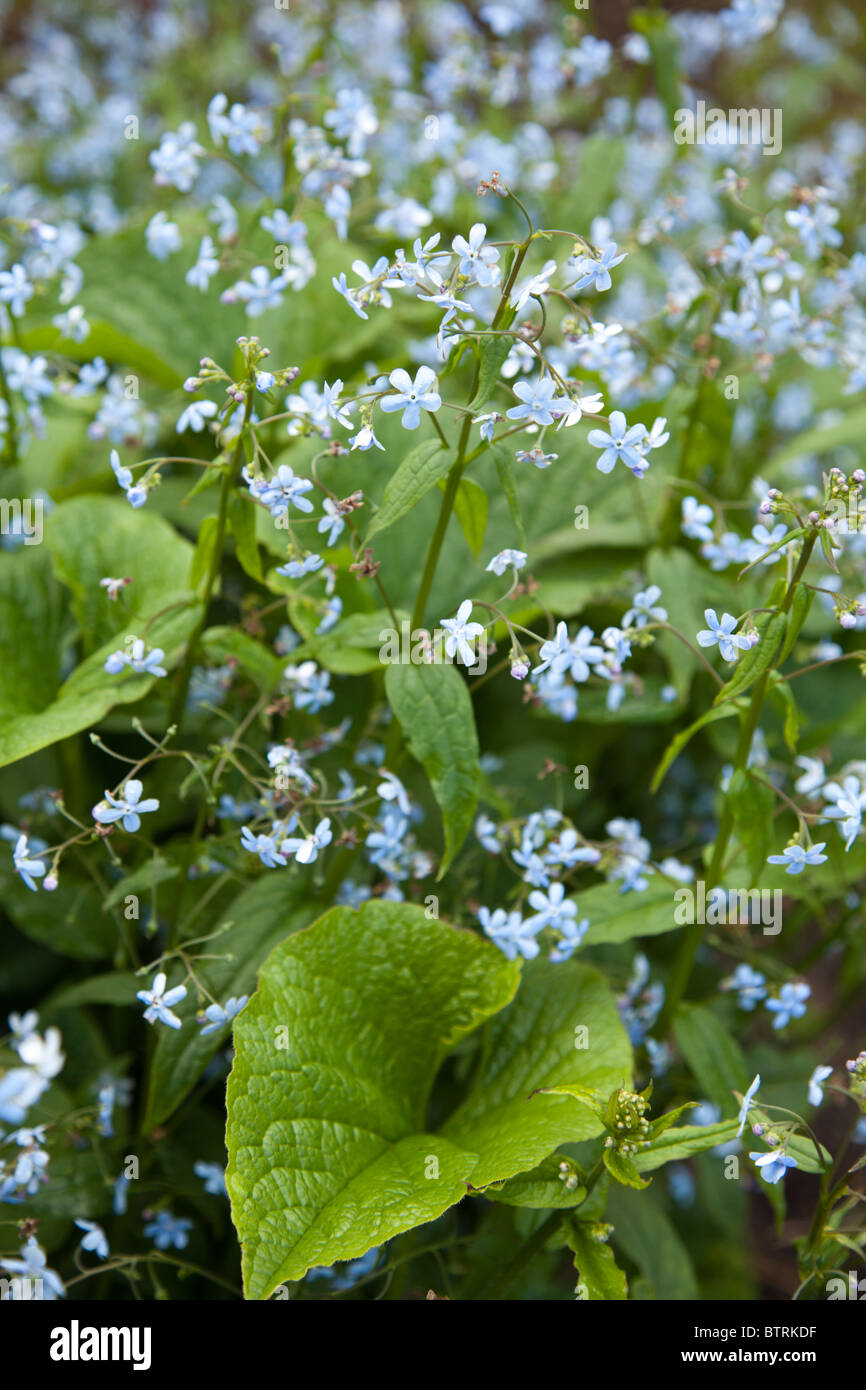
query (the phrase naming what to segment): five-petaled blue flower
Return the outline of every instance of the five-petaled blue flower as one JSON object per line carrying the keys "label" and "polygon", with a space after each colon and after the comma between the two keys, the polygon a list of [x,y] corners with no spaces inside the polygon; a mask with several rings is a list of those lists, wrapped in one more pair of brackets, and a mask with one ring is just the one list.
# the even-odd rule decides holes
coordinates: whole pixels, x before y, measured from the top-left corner
{"label": "five-petaled blue flower", "polygon": [[420,421],[420,412],[422,408],[431,412],[437,411],[441,405],[441,398],[436,389],[438,382],[437,376],[429,366],[422,366],[418,370],[413,381],[406,369],[398,368],[390,373],[389,380],[396,393],[385,396],[380,402],[382,410],[388,413],[403,409],[402,426],[410,431],[418,428]]}
{"label": "five-petaled blue flower", "polygon": [[143,1228],[144,1236],[152,1238],[157,1249],[166,1250],[171,1248],[184,1249],[188,1243],[188,1232],[193,1226],[193,1221],[186,1218],[178,1218],[166,1210],[160,1210],[154,1216],[153,1220]]}
{"label": "five-petaled blue flower", "polygon": [[800,874],[807,865],[816,866],[826,862],[828,857],[821,852],[825,847],[826,842],[821,842],[804,849],[800,844],[788,845],[781,854],[768,856],[767,862],[776,865],[784,865],[787,874],[792,875]]}
{"label": "five-petaled blue flower", "polygon": [[788,1155],[771,1151],[766,1153],[750,1152],[749,1157],[754,1161],[761,1172],[761,1177],[770,1184],[776,1184],[784,1177],[787,1169],[796,1166],[796,1160]]}
{"label": "five-petaled blue flower", "polygon": [[639,478],[643,477],[649,466],[649,461],[639,453],[636,445],[645,439],[647,431],[645,426],[639,424],[629,427],[624,412],[614,410],[609,417],[609,431],[598,428],[590,430],[587,436],[588,444],[603,451],[595,464],[602,473],[610,473],[619,459]]}
{"label": "five-petaled blue flower", "polygon": [[208,1021],[201,1029],[201,1036],[205,1036],[218,1030],[238,1015],[247,1004],[249,996],[245,995],[238,997],[229,997],[224,1005],[212,1004],[205,1009],[205,1015]]}
{"label": "five-petaled blue flower", "polygon": [[734,633],[739,619],[725,612],[720,622],[715,610],[707,608],[704,613],[708,628],[697,632],[697,641],[700,646],[706,648],[717,644],[724,660],[731,662],[737,659],[737,650],[748,650],[752,645],[751,639],[743,633]]}
{"label": "five-petaled blue flower", "polygon": [[176,986],[166,992],[167,976],[160,971],[154,978],[152,989],[137,992],[136,997],[147,1005],[143,1016],[150,1024],[159,1021],[174,1029],[179,1029],[182,1025],[181,1020],[171,1011],[173,1006],[186,998],[187,991],[185,986]]}
{"label": "five-petaled blue flower", "polygon": [[125,830],[130,833],[136,833],[140,827],[140,814],[155,812],[160,806],[159,799],[151,798],[141,801],[142,783],[137,779],[129,779],[121,788],[117,797],[106,791],[104,800],[92,808],[93,818],[101,824],[110,824],[120,820]]}
{"label": "five-petaled blue flower", "polygon": [[810,997],[811,991],[810,986],[803,982],[789,982],[782,985],[777,998],[771,998],[766,1001],[766,1008],[775,1014],[772,1026],[777,1030],[785,1027],[791,1020],[802,1017],[806,1012],[806,1000]]}

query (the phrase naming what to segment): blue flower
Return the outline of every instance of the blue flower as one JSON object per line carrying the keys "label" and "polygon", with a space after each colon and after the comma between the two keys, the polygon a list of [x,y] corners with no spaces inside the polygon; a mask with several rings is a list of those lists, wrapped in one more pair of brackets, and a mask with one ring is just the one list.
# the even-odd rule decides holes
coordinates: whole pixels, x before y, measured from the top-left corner
{"label": "blue flower", "polygon": [[205,1009],[205,1013],[208,1023],[201,1028],[201,1036],[206,1036],[218,1030],[238,1015],[247,1004],[249,996],[245,995],[238,997],[230,997],[224,1005],[212,1004]]}
{"label": "blue flower", "polygon": [[798,844],[787,846],[782,854],[768,856],[767,862],[776,865],[786,865],[786,874],[793,875],[801,873],[806,865],[815,866],[825,863],[828,857],[820,852],[825,848],[826,842],[822,842],[805,849]]}
{"label": "blue flower", "polygon": [[287,465],[280,465],[277,469],[275,477],[264,485],[258,484],[256,488],[250,483],[250,491],[261,500],[275,517],[288,514],[291,505],[306,513],[313,512],[313,504],[303,495],[314,487],[312,480],[296,477],[292,468]]}
{"label": "blue flower", "polygon": [[598,428],[588,431],[587,440],[592,447],[603,450],[595,466],[604,473],[610,473],[619,459],[639,478],[643,477],[649,466],[648,460],[641,455],[635,446],[646,438],[647,428],[640,424],[629,427],[624,412],[614,410],[609,417],[609,432]]}
{"label": "blue flower", "polygon": [[155,976],[151,991],[138,991],[136,997],[147,1005],[143,1016],[150,1024],[159,1021],[176,1030],[181,1028],[182,1022],[171,1010],[173,1006],[183,1000],[187,993],[186,987],[181,985],[165,991],[167,980],[165,973],[161,972]]}
{"label": "blue flower", "polygon": [[402,426],[410,431],[418,428],[420,421],[420,412],[422,408],[431,412],[437,411],[441,405],[441,398],[435,388],[439,384],[436,375],[430,367],[422,366],[417,371],[414,382],[405,369],[399,368],[390,373],[389,380],[397,393],[385,396],[380,402],[382,410],[388,413],[403,409]]}
{"label": "blue flower", "polygon": [[32,858],[28,850],[28,836],[22,833],[17,840],[13,850],[13,869],[20,877],[25,886],[31,891],[37,891],[37,886],[33,879],[43,877],[46,872],[46,865],[39,859]]}
{"label": "blue flower", "polygon": [[738,1115],[739,1125],[737,1137],[740,1137],[746,1124],[753,1098],[760,1086],[761,1082],[760,1074],[757,1074],[745,1094]]}
{"label": "blue flower", "polygon": [[126,665],[137,674],[146,674],[157,677],[164,677],[167,671],[160,664],[165,654],[162,648],[154,648],[146,652],[144,640],[135,637],[125,650],[121,650],[111,654],[104,663],[104,669],[111,674],[118,674]]}
{"label": "blue flower", "polygon": [[507,410],[506,414],[509,419],[520,420],[545,426],[553,423],[556,416],[555,406],[560,399],[556,394],[556,385],[552,378],[544,377],[533,383],[519,381],[513,386],[514,393],[522,403]]}
{"label": "blue flower", "polygon": [[761,1177],[770,1184],[776,1184],[784,1177],[787,1169],[797,1166],[795,1159],[787,1155],[771,1151],[766,1153],[750,1152],[749,1157],[754,1161],[761,1172]]}
{"label": "blue flower", "polygon": [[466,599],[460,605],[454,619],[440,619],[440,624],[449,634],[445,640],[445,651],[447,656],[453,659],[456,654],[466,666],[473,666],[479,659],[473,645],[476,638],[484,634],[483,624],[469,621],[473,606],[472,599]]}
{"label": "blue flower", "polygon": [[810,1106],[817,1107],[821,1105],[823,1098],[823,1083],[832,1075],[833,1067],[826,1065],[819,1065],[813,1070],[808,1083],[808,1098]]}
{"label": "blue flower", "polygon": [[573,267],[579,278],[569,287],[575,292],[592,285],[597,292],[610,290],[612,282],[609,270],[622,262],[628,253],[617,254],[617,243],[611,242],[604,246],[598,259],[589,255],[579,257]]}
{"label": "blue flower", "polygon": [[27,1283],[22,1287],[20,1281],[12,1278],[11,1300],[26,1300],[30,1298],[35,1300],[50,1301],[65,1297],[65,1289],[61,1278],[54,1270],[47,1267],[47,1255],[32,1235],[20,1250],[21,1259],[0,1259],[0,1266],[14,1276],[22,1276]]}
{"label": "blue flower", "polygon": [[708,608],[703,612],[708,628],[697,632],[697,641],[700,646],[706,648],[717,644],[724,660],[731,662],[737,660],[737,650],[748,650],[752,645],[750,638],[742,633],[737,634],[734,630],[739,620],[732,615],[724,613],[720,622],[715,611]]}
{"label": "blue flower", "polygon": [[806,1012],[806,1001],[810,996],[811,990],[809,985],[803,982],[789,983],[782,985],[777,998],[771,998],[765,1001],[767,1009],[776,1015],[773,1021],[773,1029],[782,1029],[793,1019],[801,1018]]}
{"label": "blue flower", "polygon": [[177,1218],[168,1210],[160,1210],[155,1215],[152,1221],[143,1228],[143,1235],[152,1238],[157,1249],[166,1250],[171,1248],[184,1249],[188,1243],[188,1232],[193,1226],[193,1221],[185,1218]]}
{"label": "blue flower", "polygon": [[333,836],[330,826],[330,818],[321,820],[313,833],[302,838],[297,837],[284,840],[281,846],[281,852],[294,856],[296,862],[304,864],[311,863],[317,859],[319,851],[331,843]]}
{"label": "blue flower", "polygon": [[110,1252],[107,1238],[104,1231],[97,1223],[84,1219],[75,1219],[74,1224],[87,1233],[80,1243],[82,1249],[94,1252],[101,1259],[107,1258]]}
{"label": "blue flower", "polygon": [[757,1004],[766,997],[767,989],[765,976],[746,963],[740,963],[731,976],[722,982],[720,988],[724,990],[735,990],[738,995],[737,1003],[740,1008],[746,1011],[753,1011]]}
{"label": "blue flower", "polygon": [[329,498],[325,498],[323,505],[325,514],[319,521],[317,525],[317,532],[322,533],[327,532],[327,546],[333,546],[346,526],[342,514],[337,505]]}
{"label": "blue flower", "polygon": [[196,1161],[193,1168],[195,1174],[203,1180],[205,1192],[211,1195],[223,1196],[227,1195],[224,1170],[219,1164],[200,1161]]}
{"label": "blue flower", "polygon": [[486,907],[479,908],[478,916],[485,933],[503,952],[509,960],[514,960],[519,955],[526,959],[534,959],[539,953],[540,947],[535,939],[533,929],[523,921],[519,911],[506,912],[505,909],[499,908],[492,912]]}
{"label": "blue flower", "polygon": [[529,904],[536,909],[536,913],[528,921],[537,931],[548,925],[564,933],[573,929],[574,923],[569,924],[569,920],[577,917],[577,904],[565,898],[565,888],[562,883],[554,882],[546,893],[538,888],[529,895]]}
{"label": "blue flower", "polygon": [[505,574],[507,567],[511,566],[517,570],[521,570],[527,562],[527,557],[524,550],[499,550],[499,554],[494,556],[487,568],[493,574]]}
{"label": "blue flower", "polygon": [[251,853],[257,854],[265,867],[274,868],[285,866],[287,860],[281,849],[277,839],[277,830],[281,829],[279,821],[275,823],[270,835],[256,834],[247,826],[242,827],[241,841],[242,847]]}
{"label": "blue flower", "polygon": [[106,791],[105,800],[92,808],[93,818],[101,824],[110,824],[120,820],[125,830],[130,833],[138,832],[141,823],[139,815],[156,811],[160,804],[157,799],[151,798],[141,801],[143,786],[139,779],[130,779],[120,788],[120,795],[116,798]]}

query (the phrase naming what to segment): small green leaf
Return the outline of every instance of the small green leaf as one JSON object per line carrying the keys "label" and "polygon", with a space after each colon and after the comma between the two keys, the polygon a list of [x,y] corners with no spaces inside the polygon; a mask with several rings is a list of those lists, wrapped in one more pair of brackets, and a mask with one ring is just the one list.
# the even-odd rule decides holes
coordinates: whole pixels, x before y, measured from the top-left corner
{"label": "small green leaf", "polygon": [[585,1187],[578,1185],[569,1189],[561,1176],[560,1167],[563,1162],[573,1169],[560,1155],[552,1154],[533,1169],[508,1179],[501,1185],[490,1186],[483,1190],[486,1197],[504,1205],[534,1209],[569,1209],[580,1205],[587,1195]]}
{"label": "small green leaf", "polygon": [[747,853],[752,885],[757,883],[773,841],[773,815],[775,808],[775,796],[770,787],[756,780],[748,771],[738,769],[732,774],[726,793],[734,818],[737,834]]}
{"label": "small green leaf", "polygon": [[650,785],[650,793],[655,793],[673,763],[697,731],[709,723],[721,718],[729,717],[736,712],[732,707],[724,706],[708,710],[684,730],[672,739],[653,775]]}
{"label": "small green leaf", "polygon": [[731,1119],[710,1125],[681,1126],[668,1130],[651,1141],[650,1145],[635,1155],[635,1165],[639,1172],[652,1171],[670,1162],[686,1160],[717,1146],[726,1144],[737,1137],[738,1120]]}
{"label": "small green leaf", "polygon": [[[465,478],[460,481],[455,498],[455,512],[475,561],[479,559],[483,547],[487,523],[488,504],[486,491],[471,479]],[[444,482],[440,482],[439,486],[444,489]]]}
{"label": "small green leaf", "polygon": [[639,1172],[631,1158],[619,1152],[613,1148],[605,1148],[603,1152],[604,1164],[611,1176],[620,1184],[637,1189],[642,1189],[650,1186],[650,1180],[642,1179]]}
{"label": "small green leaf", "polygon": [[778,648],[787,628],[788,618],[785,612],[759,614],[755,625],[759,635],[758,643],[746,651],[738,663],[735,673],[717,694],[714,700],[714,706],[718,706],[747,690],[773,663]]}
{"label": "small green leaf", "polygon": [[608,1230],[599,1223],[571,1219],[566,1228],[567,1244],[574,1254],[574,1263],[582,1295],[589,1301],[626,1301],[628,1291],[625,1274],[617,1267],[614,1253],[604,1237]]}
{"label": "small green leaf", "polygon": [[733,1095],[734,1091],[745,1092],[749,1084],[745,1062],[737,1044],[717,1017],[706,1006],[682,1005],[675,1016],[674,1031],[677,1044],[707,1099],[719,1106],[723,1114],[738,1110],[738,1105]]}
{"label": "small green leaf", "polygon": [[478,388],[470,407],[474,411],[480,411],[487,403],[499,379],[501,369],[512,347],[512,336],[507,334],[497,335],[484,336],[478,344],[479,358],[479,381]]}
{"label": "small green leaf", "polygon": [[256,505],[251,496],[236,492],[231,498],[229,506],[229,521],[235,544],[238,561],[249,576],[259,582],[263,582],[261,559],[256,538]]}
{"label": "small green leaf", "polygon": [[400,663],[387,666],[385,679],[387,697],[404,732],[411,754],[423,765],[442,813],[445,849],[438,877],[444,874],[468,832],[477,804],[479,777],[477,736],[471,699],[465,682],[453,665]]}
{"label": "small green leaf", "polygon": [[195,549],[190,566],[189,577],[189,583],[190,587],[197,590],[208,573],[211,563],[218,530],[218,519],[215,515],[205,516],[200,526]]}
{"label": "small green leaf", "polygon": [[508,504],[511,516],[517,530],[521,549],[527,549],[527,538],[519,500],[513,457],[504,447],[493,447],[492,451],[499,481]]}
{"label": "small green leaf", "polygon": [[454,462],[454,454],[444,448],[439,439],[422,441],[406,456],[386,485],[381,506],[373,518],[366,534],[365,543],[369,543],[373,536],[394,524],[413,508],[436,484],[440,478],[445,478]]}

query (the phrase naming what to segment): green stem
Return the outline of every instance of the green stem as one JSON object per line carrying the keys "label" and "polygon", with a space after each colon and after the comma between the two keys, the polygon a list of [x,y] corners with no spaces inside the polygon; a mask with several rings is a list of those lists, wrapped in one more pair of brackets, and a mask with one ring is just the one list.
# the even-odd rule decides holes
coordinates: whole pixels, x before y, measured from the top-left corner
{"label": "green stem", "polygon": [[243,444],[244,432],[250,417],[252,406],[252,390],[246,396],[243,420],[231,460],[223,475],[220,490],[217,530],[209,565],[203,594],[200,619],[188,641],[182,670],[169,722],[180,728],[185,710],[186,700],[199,643],[206,626],[211,598],[222,567],[223,547],[227,528],[229,503],[243,458]]}
{"label": "green stem", "polygon": [[[423,621],[440,554],[462,476],[467,463],[466,453],[472,421],[471,413],[467,413],[464,419],[458,444],[456,459],[448,474],[437,523],[429,547],[412,617],[411,630],[419,628]],[[491,326],[491,330],[497,330],[508,309],[511,291],[532,239],[532,234],[518,247],[495,314]],[[476,365],[470,397],[471,402],[477,393],[480,374],[480,362]]]}
{"label": "green stem", "polygon": [[[668,980],[665,1003],[652,1033],[659,1039],[668,1034],[676,1010],[687,989],[694,963],[702,938],[702,932],[695,927],[684,932]],[[745,771],[773,670],[771,666],[757,681],[741,728],[733,771]],[[734,818],[729,802],[726,800],[720,821],[712,858],[707,873],[707,893],[719,884],[724,868],[724,864],[734,827]],[[807,567],[817,536],[814,532],[804,543],[797,567],[790,581],[779,610],[784,613],[789,613],[796,587]]]}

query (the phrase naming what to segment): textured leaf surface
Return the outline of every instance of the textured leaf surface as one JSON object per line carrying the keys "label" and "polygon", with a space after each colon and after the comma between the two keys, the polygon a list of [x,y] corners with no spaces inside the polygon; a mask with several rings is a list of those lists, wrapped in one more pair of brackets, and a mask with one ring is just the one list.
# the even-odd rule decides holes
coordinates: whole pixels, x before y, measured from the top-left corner
{"label": "textured leaf surface", "polygon": [[[555,964],[539,959],[525,965],[521,987],[514,1002],[490,1023],[485,1064],[468,1098],[443,1127],[443,1133],[459,1145],[471,1146],[480,1157],[471,1182],[477,1187],[529,1169],[561,1144],[590,1138],[602,1132],[601,1122],[588,1108],[569,1096],[529,1095],[536,1088],[571,1082],[607,1094],[629,1078],[632,1054],[612,996],[602,977],[593,969],[571,962]],[[575,1029],[582,1024],[588,1029],[588,1047],[577,1049]]]}
{"label": "textured leaf surface", "polygon": [[466,684],[454,666],[447,664],[416,665],[408,664],[391,664],[386,671],[385,682],[388,699],[405,733],[411,752],[424,768],[442,813],[445,847],[439,878],[444,873],[465,838],[476,809],[479,783],[478,742],[471,700]]}
{"label": "textured leaf surface", "polygon": [[373,519],[367,533],[366,541],[396,522],[416,505],[435,485],[439,479],[445,477],[454,461],[451,452],[445,449],[439,439],[421,441],[402,461],[386,486],[381,507]]}
{"label": "textured leaf surface", "polygon": [[337,908],[278,947],[262,968],[260,988],[234,1029],[237,1054],[228,1089],[228,1184],[234,1218],[243,1246],[244,1283],[248,1298],[265,1298],[281,1281],[298,1279],[312,1265],[353,1258],[403,1230],[435,1218],[465,1194],[465,1183],[478,1162],[475,1153],[448,1138],[425,1133],[426,1108],[433,1079],[444,1056],[481,1021],[504,1006],[516,990],[519,970],[479,937],[425,917],[420,908],[373,902],[358,911]]}

